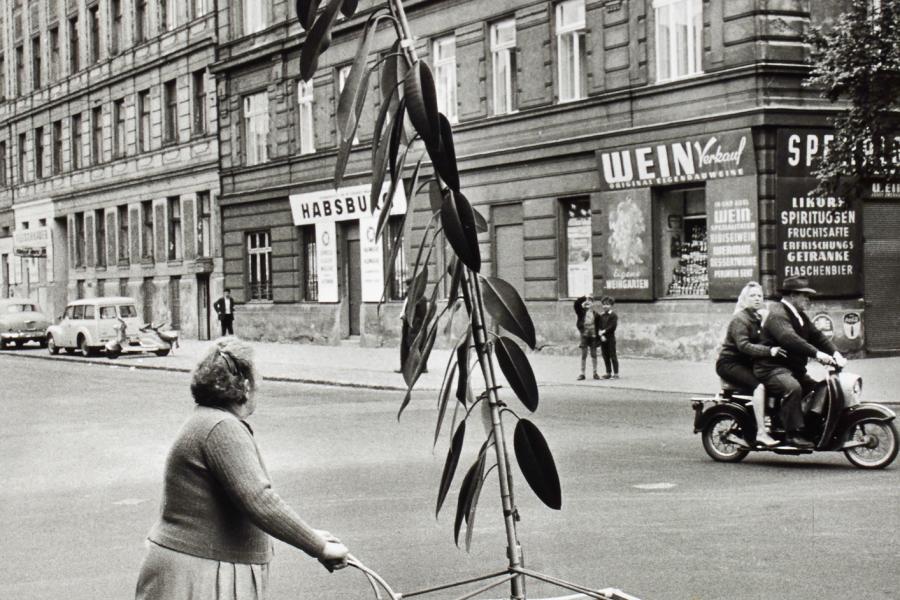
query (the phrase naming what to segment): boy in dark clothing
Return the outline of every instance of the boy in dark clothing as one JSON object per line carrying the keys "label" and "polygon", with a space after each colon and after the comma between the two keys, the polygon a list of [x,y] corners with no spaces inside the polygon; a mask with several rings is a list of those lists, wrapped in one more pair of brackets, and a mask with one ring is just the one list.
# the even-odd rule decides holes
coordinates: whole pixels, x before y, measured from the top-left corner
{"label": "boy in dark clothing", "polygon": [[619,364],[617,356],[615,331],[616,331],[618,320],[617,314],[613,312],[613,307],[615,300],[609,296],[605,296],[601,298],[601,307],[602,311],[598,318],[598,333],[606,374],[602,377],[605,379],[618,379]]}
{"label": "boy in dark clothing", "polygon": [[597,351],[599,320],[599,316],[593,309],[593,298],[589,295],[580,297],[575,301],[574,308],[577,316],[576,325],[580,333],[581,341],[581,372],[577,379],[584,380],[587,354],[591,354],[594,379],[599,379],[597,368]]}

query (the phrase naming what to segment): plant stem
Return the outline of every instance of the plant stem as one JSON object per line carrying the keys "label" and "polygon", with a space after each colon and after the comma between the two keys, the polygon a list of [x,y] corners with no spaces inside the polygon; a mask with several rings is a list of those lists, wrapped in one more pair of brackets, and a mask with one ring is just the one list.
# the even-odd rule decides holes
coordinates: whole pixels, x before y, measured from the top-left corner
{"label": "plant stem", "polygon": [[402,0],[389,0],[389,6],[392,12],[399,22],[402,31],[401,42],[401,47],[405,52],[410,65],[414,64],[418,60],[414,45],[414,39],[405,12],[403,5]]}

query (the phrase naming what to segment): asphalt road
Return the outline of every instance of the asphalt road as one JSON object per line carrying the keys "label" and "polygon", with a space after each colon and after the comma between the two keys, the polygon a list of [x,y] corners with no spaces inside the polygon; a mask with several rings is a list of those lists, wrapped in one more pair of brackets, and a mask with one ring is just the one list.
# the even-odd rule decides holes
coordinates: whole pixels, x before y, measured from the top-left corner
{"label": "asphalt road", "polygon": [[[615,586],[646,600],[779,599],[897,599],[900,595],[900,463],[878,473],[856,470],[840,455],[801,457],[755,456],[738,465],[715,464],[704,455],[699,438],[691,433],[692,413],[686,400],[653,393],[567,387],[543,390],[540,409],[530,418],[542,429],[555,456],[562,482],[563,510],[553,512],[536,501],[514,464],[520,535],[527,566],[597,588]],[[192,406],[186,374],[0,356],[0,395],[5,418],[0,423],[0,514],[3,566],[0,576],[0,598],[89,600],[132,597],[145,536],[157,512],[166,449]],[[435,498],[448,440],[446,431],[433,451],[435,395],[418,394],[398,423],[399,394],[265,382],[257,413],[250,419],[278,490],[312,524],[336,533],[358,557],[404,592],[505,568],[505,544],[496,477],[489,478],[482,493],[471,553],[453,546],[453,520],[458,484],[484,437],[476,418],[471,427],[458,474],[439,519],[434,518]],[[343,599],[372,597],[364,578],[349,570],[331,574],[297,551],[279,543],[272,569],[270,599]],[[529,598],[564,596],[566,591],[529,583]],[[528,412],[510,398],[510,406],[523,416]],[[504,597],[502,588],[483,597]]]}

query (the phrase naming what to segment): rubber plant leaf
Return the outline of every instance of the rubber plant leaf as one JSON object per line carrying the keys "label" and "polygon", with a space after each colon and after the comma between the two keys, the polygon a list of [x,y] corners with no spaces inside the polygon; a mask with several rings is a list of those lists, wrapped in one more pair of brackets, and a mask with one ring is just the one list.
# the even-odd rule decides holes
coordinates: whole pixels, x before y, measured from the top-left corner
{"label": "rubber plant leaf", "polygon": [[309,81],[313,76],[317,68],[319,56],[331,45],[331,29],[337,17],[340,7],[344,0],[329,0],[325,8],[313,25],[303,44],[301,55],[300,68],[301,78],[305,81]]}
{"label": "rubber plant leaf", "polygon": [[427,64],[420,60],[415,63],[406,74],[404,81],[404,96],[406,100],[410,119],[415,129],[427,147],[440,148],[440,122],[433,76]]}
{"label": "rubber plant leaf", "polygon": [[458,464],[465,436],[466,421],[462,421],[454,434],[448,451],[439,486],[436,507],[435,516],[437,517],[442,507],[444,501],[448,492]]}
{"label": "rubber plant leaf", "polygon": [[491,316],[505,329],[525,342],[530,348],[535,349],[536,342],[534,325],[525,305],[515,288],[507,282],[499,278],[487,277],[480,278],[484,284],[482,291],[485,307]]}
{"label": "rubber plant leaf", "polygon": [[466,552],[470,551],[475,522],[476,509],[484,481],[484,472],[486,457],[487,441],[482,446],[475,464],[471,467],[474,471],[473,477],[467,500],[467,510],[465,518],[466,524],[466,533],[465,542]]}
{"label": "rubber plant leaf", "polygon": [[298,20],[302,28],[307,31],[312,27],[315,17],[316,12],[320,3],[320,0],[295,0],[295,7]]}
{"label": "rubber plant leaf", "polygon": [[357,9],[358,4],[358,0],[344,0],[344,1],[341,7],[341,12],[348,18],[352,17],[355,13]]}
{"label": "rubber plant leaf", "polygon": [[396,104],[402,95],[401,85],[403,82],[408,69],[405,57],[403,56],[399,40],[395,40],[382,64],[380,79],[380,85],[382,98],[387,102],[393,103],[392,109],[396,109]]}
{"label": "rubber plant leaf", "polygon": [[[389,102],[383,102],[378,115],[373,132],[372,151],[372,181],[370,191],[370,198],[380,198],[381,191],[388,168],[387,162],[388,158],[388,141],[384,135],[386,131],[389,131],[390,125],[385,123],[388,114]],[[377,230],[376,235],[376,240],[380,238],[381,230]]]}
{"label": "rubber plant leaf", "polygon": [[464,266],[458,259],[454,257],[452,265],[452,272],[451,283],[448,298],[449,302],[454,302],[456,300],[459,293]]}
{"label": "rubber plant leaf", "polygon": [[391,180],[395,181],[398,173],[397,164],[400,146],[403,145],[403,125],[404,115],[406,111],[406,103],[405,99],[401,99],[392,120],[389,142],[389,164]]}
{"label": "rubber plant leaf", "polygon": [[476,231],[479,233],[484,233],[488,231],[488,224],[486,220],[482,214],[478,210],[473,207],[473,214],[475,221]]}
{"label": "rubber plant leaf", "polygon": [[440,144],[436,146],[425,145],[435,169],[448,187],[456,192],[460,191],[460,184],[451,125],[444,114],[439,113]]}
{"label": "rubber plant leaf", "polygon": [[429,201],[432,214],[440,211],[442,203],[443,203],[445,198],[440,182],[437,178],[433,178],[429,183]]}
{"label": "rubber plant leaf", "polygon": [[471,499],[471,494],[472,488],[475,484],[475,481],[477,462],[467,472],[460,487],[457,503],[457,509],[454,524],[454,540],[458,548],[459,545],[459,535],[462,523],[468,512],[468,503]]}
{"label": "rubber plant leaf", "polygon": [[383,16],[374,16],[378,13],[373,13],[366,22],[354,59],[340,95],[337,108],[336,118],[337,128],[341,141],[352,140],[358,121],[361,107],[360,96],[365,96],[368,91],[368,82],[371,71],[367,68],[372,44],[379,21]]}
{"label": "rubber plant leaf", "polygon": [[411,325],[414,325],[415,312],[418,308],[419,301],[423,298],[424,292],[428,282],[428,271],[427,266],[414,275],[407,294],[406,312],[406,316]]}
{"label": "rubber plant leaf", "polygon": [[466,404],[468,382],[469,368],[470,336],[470,332],[467,330],[463,343],[457,346],[456,350],[458,369],[458,377],[456,397],[461,403]]}
{"label": "rubber plant leaf", "polygon": [[517,461],[526,481],[540,500],[549,507],[556,510],[561,509],[561,495],[559,478],[553,458],[545,439],[537,427],[527,419],[520,419],[517,423],[514,434],[514,449]]}
{"label": "rubber plant leaf", "polygon": [[353,116],[347,124],[347,130],[341,136],[335,165],[334,184],[335,189],[339,188],[342,182],[358,125],[360,116],[364,107],[366,94],[369,86],[370,71],[366,71],[362,79],[361,85],[363,91],[357,96],[356,100],[357,104],[353,110]]}
{"label": "rubber plant leaf", "polygon": [[533,413],[536,409],[539,401],[538,388],[533,370],[525,354],[516,342],[512,339],[501,335],[496,340],[494,347],[498,363],[511,388],[524,405]]}
{"label": "rubber plant leaf", "polygon": [[446,238],[456,254],[469,269],[476,273],[480,270],[481,262],[480,251],[472,208],[469,202],[463,194],[450,191],[441,206],[441,221]]}
{"label": "rubber plant leaf", "polygon": [[436,446],[440,434],[440,430],[446,413],[446,409],[449,404],[449,399],[455,378],[457,367],[457,363],[451,359],[448,365],[439,395],[437,411],[437,416],[433,446]]}

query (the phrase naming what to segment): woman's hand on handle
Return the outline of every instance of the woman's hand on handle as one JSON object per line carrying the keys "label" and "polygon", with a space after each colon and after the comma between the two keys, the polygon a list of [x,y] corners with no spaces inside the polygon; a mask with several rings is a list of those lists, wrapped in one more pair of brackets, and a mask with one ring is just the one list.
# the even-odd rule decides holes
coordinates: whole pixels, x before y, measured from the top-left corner
{"label": "woman's hand on handle", "polygon": [[326,540],[326,544],[321,556],[319,558],[319,562],[330,572],[347,567],[349,552],[346,546],[339,541],[335,536],[326,531],[318,531]]}

